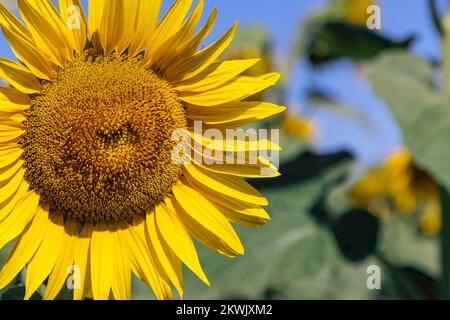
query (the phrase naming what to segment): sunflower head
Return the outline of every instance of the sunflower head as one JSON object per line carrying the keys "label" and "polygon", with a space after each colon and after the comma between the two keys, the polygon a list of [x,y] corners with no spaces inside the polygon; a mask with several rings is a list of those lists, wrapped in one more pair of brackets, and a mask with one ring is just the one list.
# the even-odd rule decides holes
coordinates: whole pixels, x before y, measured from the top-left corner
{"label": "sunflower head", "polygon": [[419,212],[419,225],[422,231],[426,234],[434,234],[438,232],[441,224],[439,194],[438,187],[432,178],[424,171],[415,165],[410,155],[404,148],[392,154],[379,168],[371,170],[367,175],[352,186],[349,195],[358,206],[366,207],[371,212],[378,216],[386,217],[386,208],[389,202],[397,212],[404,214],[411,214],[415,212]]}
{"label": "sunflower head", "polygon": [[[200,264],[192,238],[219,253],[231,257],[243,254],[244,249],[233,227],[234,222],[248,227],[264,225],[270,218],[263,208],[268,200],[241,178],[278,176],[276,168],[261,155],[252,163],[233,162],[228,164],[201,161],[218,155],[229,156],[241,152],[247,160],[250,152],[276,151],[280,149],[275,142],[222,137],[213,142],[203,138],[205,130],[213,128],[224,132],[282,112],[284,107],[248,98],[276,84],[280,74],[270,73],[254,76],[243,73],[258,63],[258,58],[217,61],[232,40],[237,28],[236,23],[218,40],[200,50],[215,21],[217,13],[214,9],[203,26],[198,26],[204,7],[204,1],[176,0],[160,20],[161,0],[90,0],[87,17],[79,0],[60,0],[58,9],[48,0],[18,0],[18,6],[23,22],[0,4],[0,22],[4,34],[19,61],[0,58],[0,76],[9,84],[0,88],[0,248],[17,237],[15,248],[0,272],[0,288],[6,287],[26,266],[26,298],[30,297],[47,278],[44,299],[56,298],[68,275],[67,270],[76,270],[79,281],[73,288],[74,298],[81,299],[89,295],[96,299],[108,299],[112,293],[117,300],[131,297],[131,272],[149,285],[158,299],[173,298],[172,287],[183,297],[182,263],[192,270],[200,279],[209,284]],[[185,156],[191,161],[178,163],[172,158],[179,143],[173,135],[181,130],[191,139]],[[204,125],[199,133],[195,131],[193,124],[200,121]]]}

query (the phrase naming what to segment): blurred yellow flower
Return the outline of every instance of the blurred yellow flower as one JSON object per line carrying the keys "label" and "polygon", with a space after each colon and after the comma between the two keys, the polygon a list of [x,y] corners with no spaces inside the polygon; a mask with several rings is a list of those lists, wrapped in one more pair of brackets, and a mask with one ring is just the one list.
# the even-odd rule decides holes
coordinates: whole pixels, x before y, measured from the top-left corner
{"label": "blurred yellow flower", "polygon": [[286,113],[283,117],[281,129],[287,134],[293,137],[297,138],[310,140],[313,136],[314,129],[313,128],[313,124],[311,121],[304,118],[292,112]]}
{"label": "blurred yellow flower", "polygon": [[344,7],[344,19],[348,22],[358,25],[365,26],[369,17],[369,15],[367,12],[368,7],[376,3],[376,0],[345,0]]}
{"label": "blurred yellow flower", "polygon": [[440,231],[441,223],[441,214],[439,192],[437,185],[429,175],[414,164],[410,156],[406,150],[402,149],[395,153],[378,168],[367,173],[365,177],[352,186],[350,193],[350,197],[359,207],[363,207],[367,209],[375,215],[381,218],[385,218],[389,213],[390,203],[394,209],[400,213],[411,214],[417,210],[420,214],[420,228],[424,234],[433,235]]}

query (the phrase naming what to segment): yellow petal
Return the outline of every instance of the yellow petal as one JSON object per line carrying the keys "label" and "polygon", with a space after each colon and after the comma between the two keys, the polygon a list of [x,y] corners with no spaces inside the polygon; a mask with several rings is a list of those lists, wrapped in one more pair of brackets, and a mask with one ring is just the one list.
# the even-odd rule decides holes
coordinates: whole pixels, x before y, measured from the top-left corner
{"label": "yellow petal", "polygon": [[63,238],[65,233],[63,216],[59,214],[51,215],[47,221],[48,229],[35,255],[27,266],[26,279],[26,287],[25,300],[28,300],[40,286],[48,276],[54,267],[61,249],[62,249]]}
{"label": "yellow petal", "polygon": [[25,94],[16,89],[12,88],[4,87],[0,87],[0,112],[18,112],[23,111],[29,108],[31,104],[31,101],[28,95]]}
{"label": "yellow petal", "polygon": [[242,135],[237,132],[232,137],[224,135],[221,137],[217,137],[211,138],[207,136],[203,136],[203,133],[195,130],[189,130],[188,132],[193,140],[196,144],[195,149],[200,151],[202,146],[210,150],[230,152],[240,152],[261,151],[265,150],[270,151],[281,151],[280,146],[273,142],[266,139],[260,139],[254,133],[242,131]]}
{"label": "yellow petal", "polygon": [[[20,158],[24,151],[24,149],[18,148],[16,149],[12,149],[0,150],[0,170],[6,168],[17,161]],[[0,125],[0,129],[1,131],[1,127]],[[0,181],[2,181],[1,178]]]}
{"label": "yellow petal", "polygon": [[11,212],[14,207],[20,199],[26,195],[29,190],[29,184],[26,180],[22,180],[22,182],[19,181],[20,184],[16,191],[13,192],[12,195],[2,202],[0,202],[0,222],[4,220]]}
{"label": "yellow petal", "polygon": [[25,160],[23,159],[19,159],[7,167],[5,167],[0,169],[0,183],[10,179],[13,175],[17,173],[18,170],[24,166],[25,162]]}
{"label": "yellow petal", "polygon": [[157,227],[166,243],[183,262],[190,269],[205,283],[209,286],[209,282],[200,264],[196,250],[191,238],[182,223],[173,211],[168,208],[165,204],[161,204],[156,207],[155,215]]}
{"label": "yellow petal", "polygon": [[[53,14],[49,17],[45,17],[40,12],[30,3],[24,0],[18,0],[18,4],[21,15],[26,23],[37,47],[48,56],[50,60],[59,66],[63,68],[66,64],[68,56],[68,50],[65,41],[57,27],[54,20],[51,18]],[[35,2],[33,4],[39,4],[42,2]],[[49,15],[52,10],[48,10]],[[43,1],[42,4],[44,6]]]}
{"label": "yellow petal", "polygon": [[40,207],[37,211],[35,216],[27,229],[22,234],[20,238],[17,242],[12,253],[3,267],[0,273],[0,288],[3,288],[12,281],[31,259],[37,250],[41,243],[43,238],[47,231],[48,227],[48,211]]}
{"label": "yellow petal", "polygon": [[112,53],[114,49],[122,40],[126,36],[125,33],[126,30],[125,25],[126,22],[125,17],[125,12],[129,12],[128,8],[125,9],[125,2],[122,0],[109,0],[104,2],[103,13],[99,29],[100,40],[102,44],[104,51],[105,55],[108,55]]}
{"label": "yellow petal", "polygon": [[174,82],[187,80],[199,74],[218,58],[229,45],[233,38],[237,28],[237,23],[235,23],[224,35],[215,42],[206,48],[183,61],[178,64],[169,67],[167,71],[168,79]]}
{"label": "yellow petal", "polygon": [[79,55],[83,54],[84,49],[86,44],[87,33],[87,29],[85,16],[83,8],[79,0],[59,0],[59,5],[61,13],[61,17],[63,21],[65,21],[67,26],[69,26],[69,34],[72,38],[70,43],[73,43],[73,47],[78,54]]}
{"label": "yellow petal", "polygon": [[7,243],[18,236],[26,227],[33,217],[37,211],[40,197],[36,192],[33,191],[22,197],[18,202],[17,202],[9,216],[0,222],[0,229],[3,231],[0,235],[0,250]]}
{"label": "yellow petal", "polygon": [[11,179],[0,183],[0,203],[2,203],[14,194],[18,189],[24,176],[25,172],[25,168],[21,168]]}
{"label": "yellow petal", "polygon": [[191,79],[173,84],[174,89],[181,93],[186,92],[192,93],[208,91],[218,87],[231,80],[243,72],[257,63],[261,59],[249,59],[245,60],[232,60],[213,63],[198,75]]}
{"label": "yellow petal", "polygon": [[185,213],[192,219],[203,226],[223,241],[238,254],[244,254],[244,249],[239,238],[231,225],[223,215],[201,194],[185,183],[179,183],[173,187],[173,193],[176,200],[184,210]]}
{"label": "yellow petal", "polygon": [[43,297],[44,300],[54,300],[61,290],[73,268],[75,254],[77,232],[78,223],[74,220],[68,220],[65,225],[64,232],[62,238],[61,248],[53,269],[49,277],[44,296]]}
{"label": "yellow petal", "polygon": [[211,90],[196,93],[184,92],[180,93],[180,99],[190,104],[200,106],[214,106],[236,101],[239,101],[256,93],[264,90],[273,85],[271,82],[251,77],[239,76],[225,83],[221,86]]}
{"label": "yellow petal", "polygon": [[31,33],[29,31],[22,23],[22,22],[13,15],[4,5],[0,3],[0,24],[5,27],[12,31],[15,34],[22,39],[31,43],[32,43]]}
{"label": "yellow petal", "polygon": [[179,30],[174,34],[166,41],[161,45],[152,58],[152,63],[159,65],[162,69],[166,63],[170,62],[173,58],[179,54],[183,46],[187,41],[191,39],[195,31],[197,25],[200,19],[203,10],[204,4],[203,0],[200,0],[197,4],[189,16]]}
{"label": "yellow petal", "polygon": [[168,61],[165,61],[165,64],[162,66],[163,70],[176,70],[176,66],[181,64],[196,53],[201,43],[211,31],[214,25],[217,15],[217,10],[213,9],[205,24],[200,30],[193,38],[178,47],[177,52],[180,52]]}
{"label": "yellow petal", "polygon": [[90,247],[91,277],[93,298],[97,300],[108,300],[113,278],[113,256],[112,235],[108,226],[104,223],[96,224],[92,237]]}
{"label": "yellow petal", "polygon": [[102,46],[100,40],[100,32],[99,32],[103,14],[104,10],[104,7],[106,0],[97,0],[93,1],[88,1],[88,29],[91,39],[90,39],[94,47],[98,51],[102,51]]}
{"label": "yellow petal", "polygon": [[161,266],[158,266],[159,262],[156,258],[156,254],[151,252],[146,237],[145,223],[142,220],[129,227],[129,240],[130,252],[132,256],[132,262],[135,266],[134,269],[139,271],[140,277],[148,284],[149,284],[157,299],[162,300],[169,300],[172,298],[172,294],[167,274],[164,271]]}
{"label": "yellow petal", "polygon": [[90,243],[92,235],[94,229],[93,225],[89,223],[85,223],[79,235],[76,240],[76,245],[74,253],[75,255],[74,260],[74,264],[78,269],[80,278],[76,279],[80,283],[75,283],[74,290],[74,300],[83,300],[87,295],[91,287],[90,274],[90,265],[89,260],[90,250]]}
{"label": "yellow petal", "polygon": [[[50,0],[28,0],[29,3],[36,11],[41,16],[45,18],[46,22],[48,22],[57,37],[54,41],[61,44],[65,50],[65,55],[66,59],[70,59],[73,55],[74,50],[76,45],[72,36],[72,34],[67,25],[67,21],[63,21],[60,14]],[[65,60],[62,62],[65,63]]]}
{"label": "yellow petal", "polygon": [[141,52],[145,45],[151,33],[155,30],[157,23],[160,10],[162,4],[162,0],[144,1],[139,1],[135,26],[135,32],[130,45],[128,53],[129,57],[134,57]]}
{"label": "yellow petal", "polygon": [[202,107],[188,106],[187,115],[191,120],[198,121],[203,121],[204,125],[209,125],[216,128],[234,128],[242,126],[270,117],[282,112],[287,108],[272,103],[264,102],[233,102],[227,104],[211,107]]}
{"label": "yellow petal", "polygon": [[251,205],[267,206],[268,202],[266,198],[246,182],[239,178],[227,175],[218,174],[206,171],[194,165],[185,165],[187,179],[193,183],[198,187],[203,188],[207,188],[215,193],[219,193],[243,202],[246,202]]}
{"label": "yellow petal", "polygon": [[164,16],[154,32],[150,36],[148,42],[148,46],[144,58],[143,62],[146,64],[150,64],[152,62],[155,55],[163,44],[178,31],[192,3],[192,0],[176,0]]}
{"label": "yellow petal", "polygon": [[180,260],[167,245],[163,240],[162,237],[157,228],[156,221],[156,216],[154,212],[147,214],[146,220],[146,224],[149,241],[148,241],[153,247],[160,262],[162,266],[165,270],[170,280],[174,285],[178,292],[181,300],[183,296],[183,278],[181,262]]}
{"label": "yellow petal", "polygon": [[195,220],[190,218],[187,214],[183,214],[184,210],[178,202],[172,197],[166,197],[165,202],[168,208],[174,212],[176,212],[180,219],[191,235],[201,243],[207,247],[215,252],[217,252],[231,258],[234,258],[240,254],[238,253],[219,237],[208,229],[203,225]]}
{"label": "yellow petal", "polygon": [[31,94],[38,93],[41,89],[41,85],[35,76],[25,67],[12,60],[0,57],[0,78],[4,79],[11,85],[22,92],[27,94]]}
{"label": "yellow petal", "polygon": [[124,237],[123,237],[118,234],[126,232],[128,225],[125,223],[120,226],[114,229],[112,233],[111,237],[113,241],[113,267],[112,290],[115,300],[127,300],[131,299],[131,276],[130,255],[129,250],[128,241],[123,241]]}

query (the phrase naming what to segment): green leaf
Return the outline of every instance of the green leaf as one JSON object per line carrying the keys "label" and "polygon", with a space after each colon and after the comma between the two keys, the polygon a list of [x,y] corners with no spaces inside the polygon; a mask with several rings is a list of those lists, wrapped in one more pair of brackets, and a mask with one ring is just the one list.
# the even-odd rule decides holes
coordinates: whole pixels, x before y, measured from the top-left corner
{"label": "green leaf", "polygon": [[[15,286],[8,289],[2,294],[1,299],[2,300],[23,300],[25,295],[25,287],[22,285],[17,285],[19,286]],[[42,300],[42,297],[38,293],[34,293],[30,300]]]}
{"label": "green leaf", "polygon": [[381,56],[369,65],[369,78],[376,93],[389,106],[397,120],[403,132],[405,144],[408,148],[417,164],[430,173],[450,191],[450,150],[447,145],[450,140],[450,106],[437,89],[434,72],[430,63],[418,57],[413,56],[405,52],[391,52]]}
{"label": "green leaf", "polygon": [[407,48],[414,38],[409,38],[399,42],[393,41],[378,34],[364,27],[339,21],[328,21],[315,33],[310,36],[310,41],[306,53],[310,61],[314,64],[320,64],[342,58],[349,58],[355,60],[367,60],[374,57],[384,50],[399,48]]}

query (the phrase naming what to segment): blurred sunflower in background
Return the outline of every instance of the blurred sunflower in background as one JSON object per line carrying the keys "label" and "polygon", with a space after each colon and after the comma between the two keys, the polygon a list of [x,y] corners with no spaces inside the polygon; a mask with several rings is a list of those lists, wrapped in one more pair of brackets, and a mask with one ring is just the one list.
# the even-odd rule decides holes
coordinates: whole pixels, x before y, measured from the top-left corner
{"label": "blurred sunflower in background", "polygon": [[[203,121],[204,126],[222,129],[235,128],[282,112],[285,108],[274,104],[245,99],[276,84],[280,76],[277,72],[245,77],[241,74],[261,61],[255,58],[215,62],[232,41],[237,27],[236,23],[218,40],[198,52],[199,47],[214,25],[217,11],[212,12],[204,25],[195,33],[205,4],[200,0],[190,12],[193,0],[176,0],[162,19],[158,21],[162,0],[149,1],[127,0],[89,1],[87,20],[79,0],[60,0],[58,11],[49,0],[18,0],[19,10],[25,25],[1,4],[0,21],[4,35],[20,62],[0,57],[0,76],[10,84],[0,88],[0,248],[17,237],[14,249],[0,273],[0,288],[6,287],[26,266],[26,300],[47,280],[44,299],[54,299],[63,287],[70,265],[79,268],[82,284],[74,289],[73,298],[109,299],[111,291],[115,299],[129,299],[131,295],[131,272],[149,285],[158,299],[172,299],[172,284],[183,297],[182,262],[201,279],[209,284],[200,264],[191,236],[209,248],[229,257],[244,255],[244,249],[231,223],[258,227],[270,219],[263,207],[268,201],[240,177],[253,178],[279,176],[277,169],[262,157],[253,165],[208,165],[198,162],[179,165],[172,161],[172,151],[177,143],[171,134],[185,128],[196,145],[204,145],[218,154],[265,149],[278,152],[279,147],[269,141],[217,141],[211,146],[192,130],[192,121]],[[193,148],[193,153],[203,154],[203,149]]]}
{"label": "blurred sunflower in background", "polygon": [[395,211],[404,214],[412,214],[417,211],[419,215],[419,225],[422,232],[428,235],[433,235],[439,232],[441,227],[441,214],[439,190],[437,185],[429,175],[414,164],[407,150],[401,149],[390,156],[379,168],[371,170],[360,180],[354,184],[349,193],[351,198],[357,206],[362,207],[380,218],[384,218],[389,215],[391,204]]}
{"label": "blurred sunflower in background", "polygon": [[368,8],[372,5],[374,5],[378,2],[375,0],[332,0],[331,6],[333,9],[335,17],[338,17],[347,22],[355,25],[362,26],[366,26],[370,13],[368,13]]}

